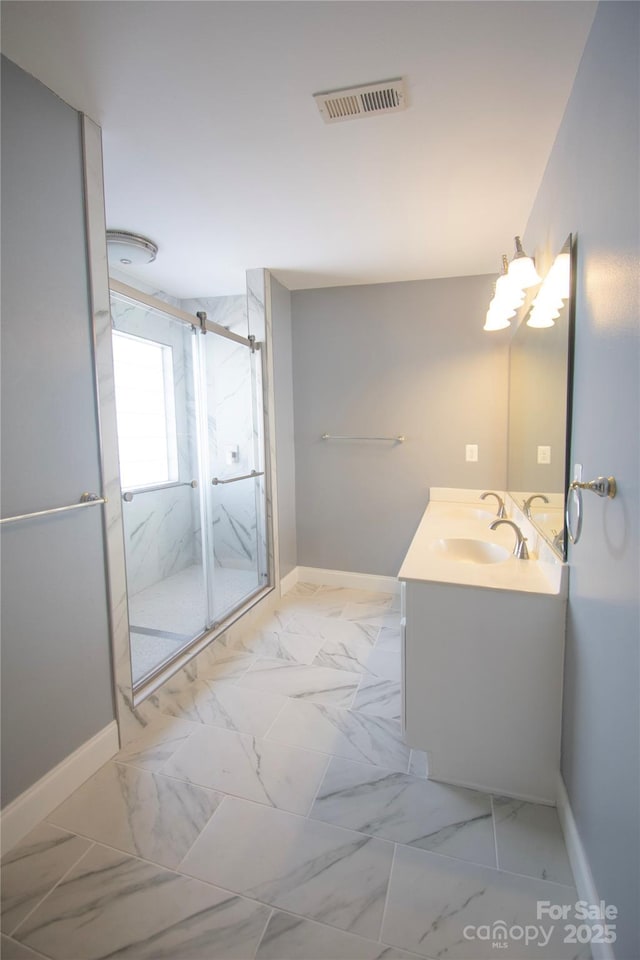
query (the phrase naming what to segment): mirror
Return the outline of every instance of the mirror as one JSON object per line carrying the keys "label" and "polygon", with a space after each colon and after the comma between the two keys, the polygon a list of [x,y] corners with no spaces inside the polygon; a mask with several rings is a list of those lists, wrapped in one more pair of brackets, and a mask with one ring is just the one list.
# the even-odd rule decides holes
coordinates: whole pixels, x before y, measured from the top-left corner
{"label": "mirror", "polygon": [[525,511],[536,528],[562,559],[566,560],[565,498],[568,485],[575,298],[575,244],[570,234],[514,333],[510,346],[507,472],[507,489],[513,498]]}

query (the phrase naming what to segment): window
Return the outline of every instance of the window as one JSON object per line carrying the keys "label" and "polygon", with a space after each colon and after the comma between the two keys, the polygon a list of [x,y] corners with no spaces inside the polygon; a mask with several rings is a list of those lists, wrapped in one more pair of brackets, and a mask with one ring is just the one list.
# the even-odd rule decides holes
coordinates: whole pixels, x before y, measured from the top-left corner
{"label": "window", "polygon": [[116,408],[118,432],[121,482],[123,488],[133,488],[170,482],[178,479],[177,442],[172,350],[170,346],[120,332],[113,331],[113,344]]}

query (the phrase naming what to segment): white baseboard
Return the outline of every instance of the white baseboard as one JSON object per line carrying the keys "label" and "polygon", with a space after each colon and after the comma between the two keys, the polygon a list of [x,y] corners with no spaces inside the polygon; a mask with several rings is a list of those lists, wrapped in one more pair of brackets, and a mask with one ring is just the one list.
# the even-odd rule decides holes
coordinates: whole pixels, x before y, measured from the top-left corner
{"label": "white baseboard", "polygon": [[282,578],[280,580],[280,596],[282,597],[292,589],[299,580],[298,572],[300,568],[296,567]]}
{"label": "white baseboard", "polygon": [[[576,824],[565,785],[562,776],[558,773],[557,804],[557,809],[570,863],[573,873],[579,899],[584,900],[591,904],[598,905],[600,900],[587,855]],[[590,946],[593,960],[615,960],[615,955],[611,945],[594,942]]]}
{"label": "white baseboard", "polygon": [[400,594],[400,582],[394,577],[326,569],[312,567],[298,566],[289,576],[296,572],[296,582],[303,582],[315,584],[367,590],[367,591]]}
{"label": "white baseboard", "polygon": [[1,836],[1,849],[3,854],[14,846],[77,788],[119,751],[118,724],[114,721],[87,741],[7,806],[0,814]]}

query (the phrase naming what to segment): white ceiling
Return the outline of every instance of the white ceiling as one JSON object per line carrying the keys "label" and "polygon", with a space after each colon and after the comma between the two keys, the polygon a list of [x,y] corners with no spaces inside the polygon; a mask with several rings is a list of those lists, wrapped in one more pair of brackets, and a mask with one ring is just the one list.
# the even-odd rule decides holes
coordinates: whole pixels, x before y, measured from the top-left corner
{"label": "white ceiling", "polygon": [[[501,253],[511,251],[514,234],[523,232],[569,95],[596,8],[591,2],[433,2],[394,0],[342,2],[246,2],[102,0],[2,2],[2,48],[8,56],[103,128],[107,225],[148,235],[160,245],[159,258],[139,275],[180,297],[226,294],[243,290],[245,267],[267,266],[291,289],[497,272]],[[311,97],[314,92],[405,76],[410,107],[406,112],[325,126]]]}

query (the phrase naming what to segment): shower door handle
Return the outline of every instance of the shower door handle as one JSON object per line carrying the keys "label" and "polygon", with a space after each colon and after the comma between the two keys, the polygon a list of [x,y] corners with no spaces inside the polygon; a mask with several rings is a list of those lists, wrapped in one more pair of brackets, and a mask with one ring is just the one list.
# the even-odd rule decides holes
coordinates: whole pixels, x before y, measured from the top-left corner
{"label": "shower door handle", "polygon": [[254,478],[264,475],[264,471],[258,472],[253,470],[248,474],[226,479],[221,479],[217,477],[213,478],[211,482],[214,485],[234,483],[242,480]]}

